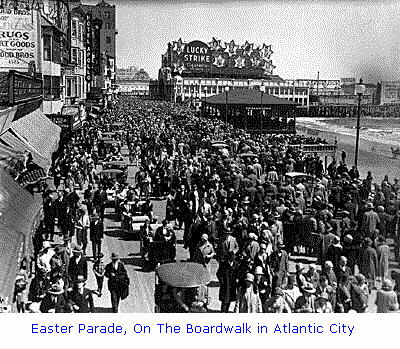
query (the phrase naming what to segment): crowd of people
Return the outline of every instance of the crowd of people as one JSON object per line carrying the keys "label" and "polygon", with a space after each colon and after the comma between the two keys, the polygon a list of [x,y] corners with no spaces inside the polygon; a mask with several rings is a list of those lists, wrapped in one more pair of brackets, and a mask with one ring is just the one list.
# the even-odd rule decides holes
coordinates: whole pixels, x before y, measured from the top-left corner
{"label": "crowd of people", "polygon": [[[219,298],[222,312],[228,312],[233,302],[235,312],[366,312],[370,292],[378,287],[377,312],[398,311],[399,276],[389,271],[389,252],[388,239],[394,239],[398,246],[398,213],[400,208],[399,185],[397,178],[392,184],[387,177],[377,186],[370,172],[365,179],[361,179],[356,167],[349,168],[344,154],[340,159],[333,158],[326,170],[319,154],[304,154],[301,147],[290,147],[299,144],[324,144],[324,140],[298,135],[251,135],[220,120],[204,118],[187,107],[166,102],[145,101],[121,97],[118,104],[94,118],[70,139],[54,161],[53,170],[55,191],[47,190],[44,195],[44,218],[41,232],[35,236],[35,254],[32,262],[22,266],[16,283],[15,300],[22,312],[24,291],[30,304],[40,304],[39,311],[92,311],[92,295],[84,286],[87,276],[87,246],[90,239],[94,272],[98,283],[98,297],[102,294],[102,277],[108,277],[113,311],[118,311],[119,300],[125,298],[129,282],[126,270],[117,255],[113,255],[113,262],[105,266],[102,260],[103,221],[108,189],[115,189],[115,208],[119,213],[139,211],[153,220],[151,198],[166,199],[166,216],[162,226],[154,232],[147,222],[141,230],[143,244],[142,257],[147,258],[148,246],[154,241],[163,241],[170,246],[170,259],[174,260],[176,240],[174,230],[183,229],[183,242],[191,260],[209,268],[212,258],[218,261]],[[120,160],[123,143],[129,150],[129,162],[138,167],[134,186],[123,180],[100,177],[96,170],[100,162],[99,158]],[[121,124],[118,140],[99,156],[98,140],[115,123]],[[317,263],[296,263],[296,273],[289,272],[289,259],[295,256],[302,256]],[[54,247],[54,237],[58,233],[65,242]],[[34,277],[26,291],[27,276],[34,271]],[[293,172],[305,173],[295,178],[286,175]],[[115,292],[119,288],[125,292]]]}

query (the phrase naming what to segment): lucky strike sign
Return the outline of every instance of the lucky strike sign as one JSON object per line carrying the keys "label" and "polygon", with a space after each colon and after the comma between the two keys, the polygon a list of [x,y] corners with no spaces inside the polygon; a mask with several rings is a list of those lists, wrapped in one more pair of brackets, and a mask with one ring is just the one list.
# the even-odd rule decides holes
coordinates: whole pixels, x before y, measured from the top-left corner
{"label": "lucky strike sign", "polygon": [[234,40],[223,43],[219,40],[213,38],[211,42],[207,44],[200,41],[192,41],[186,44],[180,39],[169,44],[167,65],[171,70],[172,75],[180,75],[187,76],[199,74],[210,76],[222,76],[226,75],[245,76],[260,77],[272,74],[274,67],[270,58],[273,52],[270,45],[264,45],[256,47],[248,42],[242,45],[235,44]]}
{"label": "lucky strike sign", "polygon": [[209,47],[205,43],[198,41],[193,41],[185,46],[180,56],[181,60],[186,64],[187,68],[192,69],[202,69],[208,66],[212,63],[212,58],[211,53]]}

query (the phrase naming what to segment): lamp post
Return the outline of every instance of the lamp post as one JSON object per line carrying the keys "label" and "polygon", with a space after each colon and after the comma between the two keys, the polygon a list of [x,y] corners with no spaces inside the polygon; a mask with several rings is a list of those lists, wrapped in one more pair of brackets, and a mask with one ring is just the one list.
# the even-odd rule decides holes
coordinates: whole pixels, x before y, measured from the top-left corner
{"label": "lamp post", "polygon": [[264,94],[266,89],[264,84],[263,83],[260,87],[260,102],[261,106],[260,113],[260,135],[262,135],[263,127],[263,94]]}
{"label": "lamp post", "polygon": [[355,155],[354,164],[357,168],[358,164],[358,155],[359,147],[360,119],[361,105],[362,97],[365,92],[365,86],[362,79],[360,79],[359,83],[355,85],[355,93],[358,97],[358,108],[357,117],[356,136],[356,140]]}
{"label": "lamp post", "polygon": [[229,86],[225,86],[224,91],[225,89],[225,94],[226,98],[225,103],[226,101],[225,106],[225,122],[227,125],[228,119],[228,113],[227,109],[228,101],[228,96]]}

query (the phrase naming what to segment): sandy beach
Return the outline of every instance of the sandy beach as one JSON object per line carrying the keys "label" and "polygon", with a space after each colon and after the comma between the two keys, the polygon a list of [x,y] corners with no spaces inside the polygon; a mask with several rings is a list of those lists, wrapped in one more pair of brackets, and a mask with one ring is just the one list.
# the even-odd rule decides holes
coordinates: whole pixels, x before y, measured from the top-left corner
{"label": "sandy beach", "polygon": [[[363,120],[361,124],[358,167],[362,177],[366,176],[368,170],[372,171],[375,181],[380,183],[385,175],[389,175],[391,182],[395,177],[400,178],[400,159],[392,159],[391,145],[396,148],[400,145],[400,119],[388,120],[371,119],[371,121]],[[349,119],[299,118],[297,122],[299,133],[307,135],[307,129],[315,130],[319,132],[318,137],[326,139],[330,143],[334,143],[336,138],[338,147],[337,157],[339,158],[343,149],[347,154],[347,163],[352,166],[354,159],[356,132],[355,127],[356,123],[356,119]],[[332,161],[328,158],[328,164]]]}

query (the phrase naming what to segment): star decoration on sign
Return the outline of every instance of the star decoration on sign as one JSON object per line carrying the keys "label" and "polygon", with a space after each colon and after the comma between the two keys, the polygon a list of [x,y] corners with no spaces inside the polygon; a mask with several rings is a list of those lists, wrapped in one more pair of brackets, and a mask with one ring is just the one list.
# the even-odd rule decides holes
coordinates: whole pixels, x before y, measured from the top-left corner
{"label": "star decoration on sign", "polygon": [[246,42],[242,47],[244,53],[250,56],[253,53],[254,49],[254,44],[250,44],[247,40]]}
{"label": "star decoration on sign", "polygon": [[221,40],[215,40],[217,39],[213,37],[211,43],[210,41],[209,45],[212,51],[220,51],[218,50],[222,49],[221,42]]}
{"label": "star decoration on sign", "polygon": [[243,57],[239,56],[239,57],[235,59],[235,67],[240,68],[246,67],[245,66],[245,59]]}
{"label": "star decoration on sign", "polygon": [[182,41],[181,37],[178,41],[174,41],[173,44],[174,44],[173,51],[177,52],[179,54],[183,52],[185,45]]}
{"label": "star decoration on sign", "polygon": [[222,55],[218,55],[220,56],[216,57],[213,63],[213,65],[214,65],[218,67],[223,67],[225,64],[225,60]]}
{"label": "star decoration on sign", "polygon": [[225,53],[226,51],[229,55],[230,56],[235,55],[238,48],[238,45],[235,44],[233,39],[230,43],[225,43]]}
{"label": "star decoration on sign", "polygon": [[177,73],[182,74],[183,70],[185,70],[185,68],[182,62],[180,61],[176,62],[178,63],[173,63],[174,67],[174,72],[179,72]]}
{"label": "star decoration on sign", "polygon": [[266,46],[268,45],[263,44],[262,48],[260,50],[261,56],[266,59],[269,59],[271,55],[273,52],[271,48],[271,45]]}
{"label": "star decoration on sign", "polygon": [[262,62],[261,61],[258,57],[254,56],[256,57],[251,58],[252,66],[256,66],[254,67],[260,66],[258,65]]}
{"label": "star decoration on sign", "polygon": [[265,74],[266,73],[272,74],[274,68],[276,68],[272,63],[272,61],[270,60],[263,60],[262,63],[261,67],[265,70]]}

